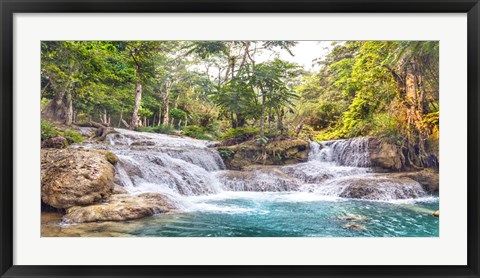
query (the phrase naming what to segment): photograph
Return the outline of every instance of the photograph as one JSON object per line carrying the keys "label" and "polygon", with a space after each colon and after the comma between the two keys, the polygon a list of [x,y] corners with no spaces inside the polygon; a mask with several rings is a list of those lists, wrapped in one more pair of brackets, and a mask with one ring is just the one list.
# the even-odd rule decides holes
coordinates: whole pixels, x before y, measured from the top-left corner
{"label": "photograph", "polygon": [[439,82],[439,41],[422,41],[352,40],[346,41],[314,40],[156,40],[134,41],[80,40],[43,40],[39,44],[41,56],[40,114],[40,145],[41,237],[374,237],[440,237],[439,148]]}

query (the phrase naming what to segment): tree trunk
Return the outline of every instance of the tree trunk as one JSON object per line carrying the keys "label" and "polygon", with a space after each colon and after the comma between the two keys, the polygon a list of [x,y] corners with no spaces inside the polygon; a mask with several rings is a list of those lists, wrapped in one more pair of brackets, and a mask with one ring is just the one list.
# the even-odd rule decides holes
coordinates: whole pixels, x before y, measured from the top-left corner
{"label": "tree trunk", "polygon": [[132,129],[133,129],[138,126],[139,119],[138,116],[138,112],[140,107],[142,94],[142,86],[140,82],[141,81],[137,81],[136,86],[136,93],[135,97],[134,110],[132,116],[130,127]]}
{"label": "tree trunk", "polygon": [[69,126],[72,124],[73,120],[73,105],[72,96],[70,92],[67,92],[65,96],[66,96],[66,108],[65,123],[68,127]]}
{"label": "tree trunk", "polygon": [[277,118],[278,116],[277,123],[277,130],[281,133],[279,134],[283,134],[283,130],[284,130],[283,126],[283,122],[284,110],[282,109],[281,108],[278,112]]}
{"label": "tree trunk", "polygon": [[65,90],[60,90],[56,92],[55,96],[45,107],[42,112],[42,118],[43,118],[50,121],[60,123],[65,123],[65,117],[67,113],[67,108],[64,102]]}
{"label": "tree trunk", "polygon": [[262,93],[262,97],[261,110],[260,127],[260,137],[263,138],[265,133],[264,131],[265,119],[265,105],[266,95],[263,91]]}
{"label": "tree trunk", "polygon": [[169,124],[169,97],[170,87],[170,83],[167,82],[165,88],[165,94],[163,94],[163,107],[164,105],[163,114],[163,125],[166,126]]}

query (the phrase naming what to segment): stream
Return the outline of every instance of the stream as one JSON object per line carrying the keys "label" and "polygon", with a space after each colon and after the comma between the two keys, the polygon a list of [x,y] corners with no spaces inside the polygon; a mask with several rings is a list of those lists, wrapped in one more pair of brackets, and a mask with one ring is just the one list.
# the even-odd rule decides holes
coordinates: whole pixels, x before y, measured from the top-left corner
{"label": "stream", "polygon": [[[439,209],[439,197],[426,192],[419,183],[410,179],[397,178],[388,173],[380,173],[371,167],[366,150],[367,141],[361,138],[356,139],[311,143],[307,162],[283,166],[258,166],[246,171],[227,170],[218,152],[213,148],[208,147],[211,142],[169,135],[138,132],[118,129],[119,133],[107,135],[106,144],[86,143],[76,146],[85,148],[106,149],[115,153],[119,158],[116,168],[116,183],[132,194],[151,192],[163,193],[176,203],[177,211],[132,221],[75,224],[71,225],[59,224],[58,218],[47,222],[42,229],[42,236],[144,236],[203,237],[207,236],[232,237],[435,237],[439,235],[439,218],[433,217],[432,212]],[[365,199],[356,198],[360,192]]]}

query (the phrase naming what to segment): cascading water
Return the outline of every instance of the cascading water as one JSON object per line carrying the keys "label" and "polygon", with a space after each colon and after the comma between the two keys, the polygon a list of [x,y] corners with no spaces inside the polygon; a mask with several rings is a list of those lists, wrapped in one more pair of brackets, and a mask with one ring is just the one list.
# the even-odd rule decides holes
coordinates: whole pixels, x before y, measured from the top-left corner
{"label": "cascading water", "polygon": [[[429,196],[419,183],[409,178],[400,178],[390,173],[375,173],[370,164],[367,138],[311,143],[307,162],[283,166],[257,166],[244,171],[227,170],[218,152],[206,141],[161,134],[147,133],[118,129],[118,133],[108,135],[105,143],[85,143],[80,147],[111,150],[120,158],[116,166],[115,182],[131,194],[154,192],[165,194],[173,201],[181,213],[161,215],[157,218],[138,220],[133,228],[135,235],[152,236],[312,236],[356,236],[360,233],[365,236],[438,236],[438,220],[427,218],[428,228],[422,228],[423,218],[417,213],[438,209],[438,197]],[[343,227],[344,222],[335,222],[335,217],[351,214],[360,214],[372,219],[367,230],[353,232]],[[400,229],[389,222],[399,217],[405,220]]]}
{"label": "cascading water", "polygon": [[310,160],[317,160],[329,162],[333,162],[339,165],[345,166],[364,167],[370,167],[371,165],[369,155],[369,138],[354,138],[356,139],[343,140],[325,141],[320,143],[312,142],[311,144],[312,150]]}
{"label": "cascading water", "polygon": [[196,196],[216,194],[233,191],[284,192],[293,192],[304,191],[326,196],[378,200],[410,199],[426,196],[425,192],[419,183],[410,179],[400,179],[391,177],[387,174],[372,173],[372,169],[368,167],[370,164],[368,148],[368,138],[319,142],[312,142],[307,162],[284,166],[260,166],[247,171],[238,171],[226,170],[223,162],[217,151],[207,147],[208,141],[191,139],[168,135],[137,132],[119,129],[119,133],[107,135],[108,145],[86,145],[86,147],[105,148],[116,153],[120,160],[117,166],[116,183],[124,187],[131,193],[148,192],[157,192],[174,195],[178,198],[182,196]]}

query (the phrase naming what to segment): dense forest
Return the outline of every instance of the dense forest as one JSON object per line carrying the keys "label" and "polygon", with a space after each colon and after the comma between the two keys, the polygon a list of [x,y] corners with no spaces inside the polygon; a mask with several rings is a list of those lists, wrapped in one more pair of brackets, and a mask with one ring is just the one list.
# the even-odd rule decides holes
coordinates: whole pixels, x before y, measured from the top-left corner
{"label": "dense forest", "polygon": [[[297,42],[291,41],[46,41],[41,44],[41,76],[42,138],[50,136],[51,123],[69,126],[91,124],[132,129],[140,131],[175,134],[209,140],[254,140],[260,146],[280,138],[301,138],[313,141],[372,136],[381,138],[400,147],[404,154],[408,165],[415,168],[438,166],[439,106],[439,42],[401,41],[362,41],[332,42],[328,54],[318,53],[315,71],[281,59],[280,51],[295,55],[294,49]],[[259,59],[268,53],[271,59]]]}

